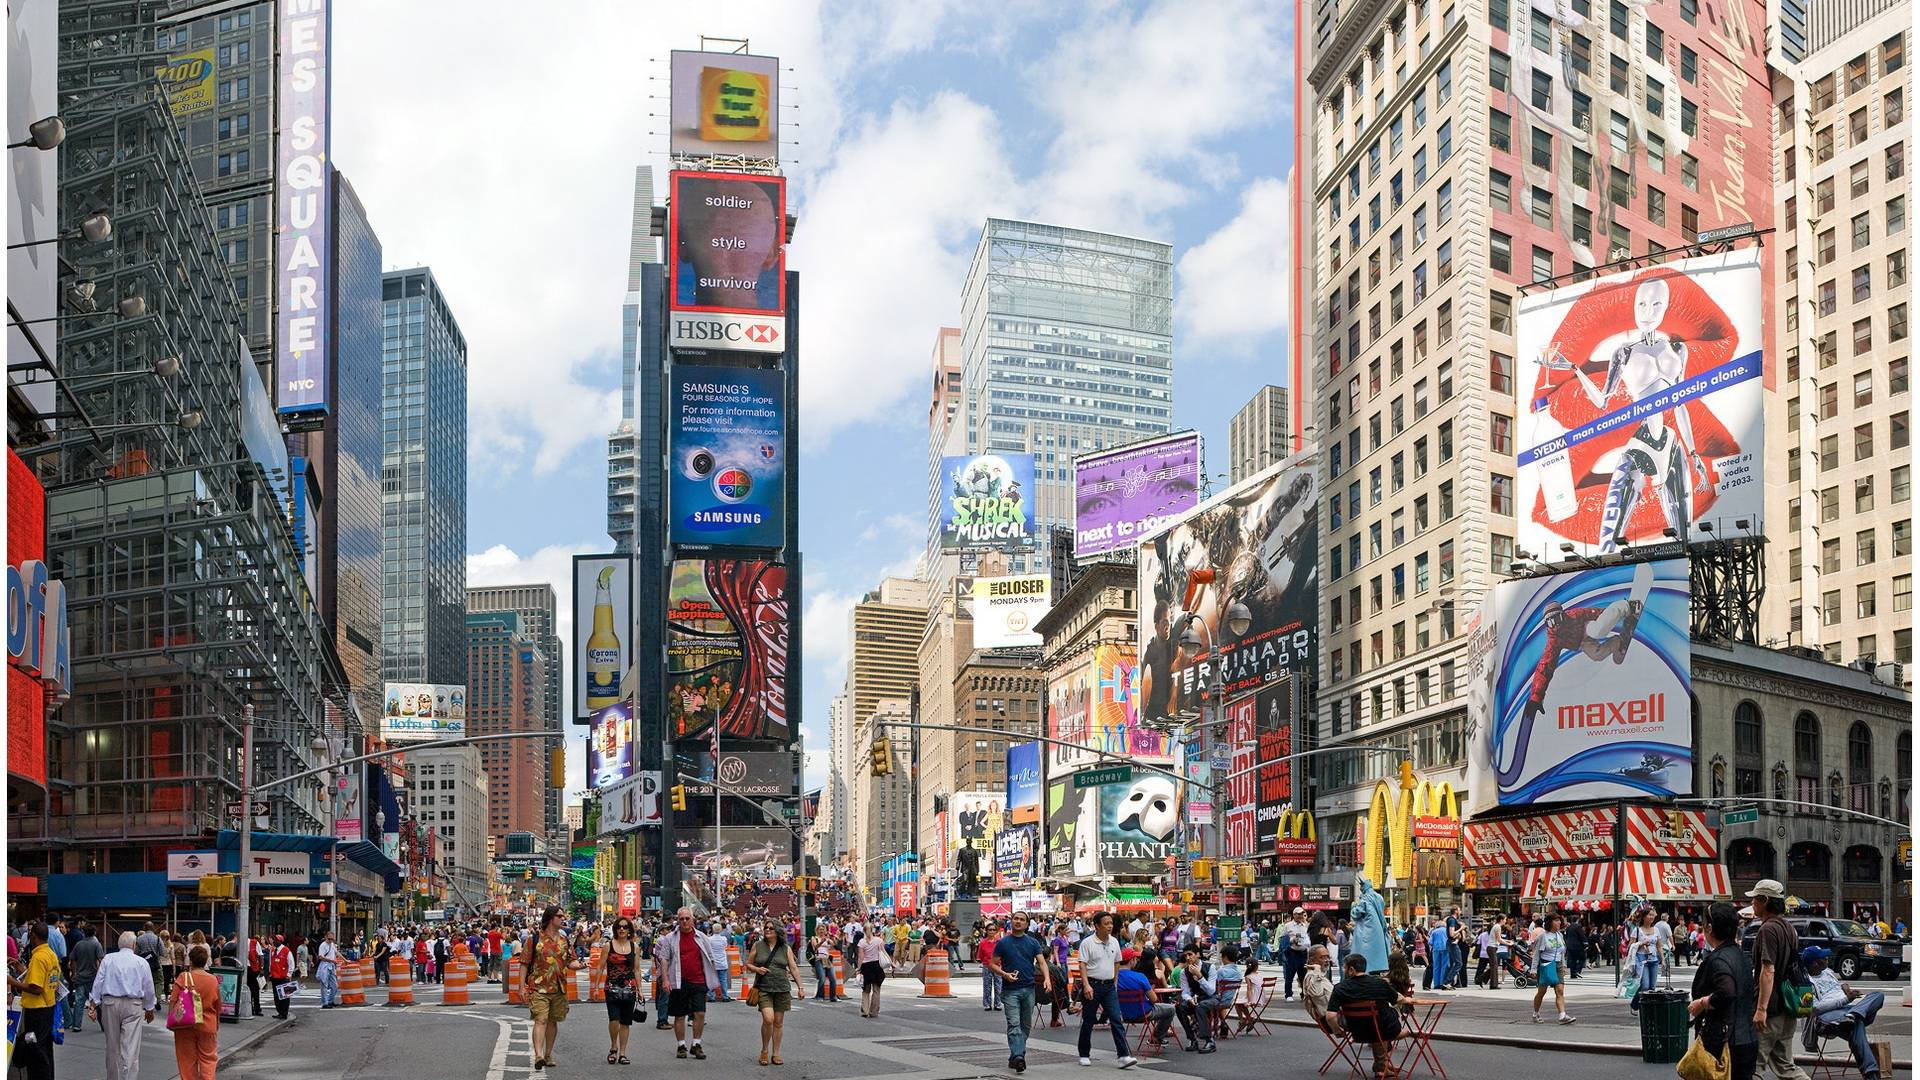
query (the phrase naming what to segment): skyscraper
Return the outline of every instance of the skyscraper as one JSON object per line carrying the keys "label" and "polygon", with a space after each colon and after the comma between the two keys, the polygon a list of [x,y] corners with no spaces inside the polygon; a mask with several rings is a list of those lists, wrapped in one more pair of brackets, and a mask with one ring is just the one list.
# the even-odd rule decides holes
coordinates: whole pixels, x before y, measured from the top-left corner
{"label": "skyscraper", "polygon": [[[1172,258],[1169,244],[1044,224],[988,218],[963,287],[958,410],[949,421],[938,396],[950,393],[943,366],[952,364],[946,337],[936,344],[936,404],[930,415],[930,429],[951,421],[965,434],[951,453],[1030,452],[1035,455],[1035,505],[1038,528],[1073,524],[1072,459],[1078,454],[1168,432],[1172,416]],[[928,576],[939,584],[972,567],[939,552],[938,479],[929,484]],[[1045,549],[1014,561],[1044,568],[1048,558]]]}
{"label": "skyscraper", "polygon": [[[850,734],[845,755],[851,771],[843,774],[850,789],[848,841],[858,852],[858,866],[870,870],[879,864],[864,846],[873,826],[874,790],[861,785],[872,778],[867,769],[867,750],[870,740],[861,737],[885,699],[898,701],[904,712],[918,681],[918,650],[925,625],[929,596],[926,582],[889,576],[856,604],[849,620],[850,645],[845,688],[844,727]],[[902,794],[887,812],[910,813],[907,799]],[[901,731],[896,746],[908,741]],[[900,835],[909,835],[902,820]]]}
{"label": "skyscraper", "polygon": [[383,278],[384,332],[384,414],[382,487],[384,503],[383,670],[385,682],[467,683],[465,550],[466,540],[467,348],[462,332],[430,268],[389,272]]}
{"label": "skyscraper", "polygon": [[1230,483],[1237,483],[1286,457],[1290,444],[1287,434],[1288,412],[1288,391],[1276,385],[1268,385],[1261,388],[1231,419],[1229,429]]}
{"label": "skyscraper", "polygon": [[[540,690],[536,703],[538,726],[553,732],[553,738],[540,744],[549,750],[563,745],[562,667],[565,655],[557,635],[557,598],[551,584],[536,584],[469,587],[466,594],[467,614],[510,612],[518,616],[517,632],[527,637],[542,659],[539,672]],[[544,793],[541,827],[516,826],[552,839],[564,833],[563,792],[547,786],[544,775],[536,779]],[[480,673],[469,665],[469,679],[476,678]],[[474,624],[469,617],[468,623],[470,635]],[[555,849],[565,845],[564,837]]]}
{"label": "skyscraper", "polygon": [[[468,642],[468,728],[475,735],[552,729],[543,710],[543,696],[558,662],[545,652],[522,614],[512,609],[470,613],[464,618]],[[548,836],[555,831],[547,821],[551,790],[544,765],[554,740],[518,739],[479,744],[488,792],[486,833],[495,839],[497,850],[504,850],[504,837],[513,831]],[[556,811],[554,821],[564,827]]]}
{"label": "skyscraper", "polygon": [[661,505],[659,469],[638,467],[640,462],[658,460],[657,432],[660,401],[660,380],[638,378],[642,366],[659,371],[659,335],[644,333],[643,327],[661,325],[659,240],[653,225],[653,174],[651,166],[635,166],[627,289],[622,308],[622,421],[608,438],[608,532],[618,552],[632,550],[636,505],[657,507]]}

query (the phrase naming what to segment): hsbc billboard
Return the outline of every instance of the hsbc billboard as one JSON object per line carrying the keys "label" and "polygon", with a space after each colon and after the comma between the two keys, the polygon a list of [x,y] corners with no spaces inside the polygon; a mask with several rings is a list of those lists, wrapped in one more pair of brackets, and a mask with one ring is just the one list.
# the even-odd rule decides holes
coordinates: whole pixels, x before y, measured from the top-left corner
{"label": "hsbc billboard", "polygon": [[669,346],[673,348],[779,353],[786,352],[786,283],[784,249],[786,234],[785,178],[777,176],[709,172],[674,171],[670,178],[668,257]]}
{"label": "hsbc billboard", "polygon": [[669,323],[669,346],[676,349],[707,349],[781,354],[786,348],[786,317],[701,312],[671,311]]}

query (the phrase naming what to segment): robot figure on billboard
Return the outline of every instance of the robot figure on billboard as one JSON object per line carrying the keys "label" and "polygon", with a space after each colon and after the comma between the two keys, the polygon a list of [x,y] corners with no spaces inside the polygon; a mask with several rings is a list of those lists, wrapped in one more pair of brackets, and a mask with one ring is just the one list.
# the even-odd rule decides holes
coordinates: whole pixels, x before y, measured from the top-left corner
{"label": "robot figure on billboard", "polygon": [[1383,972],[1388,966],[1384,901],[1369,879],[1363,876],[1358,881],[1356,896],[1350,911],[1352,926],[1350,937],[1351,950],[1366,958],[1368,972]]}
{"label": "robot figure on billboard", "polygon": [[[1691,486],[1712,484],[1704,461],[1696,451],[1691,423],[1684,404],[1643,418],[1616,461],[1604,507],[1598,544],[1602,553],[1617,552],[1639,499],[1643,481],[1653,487],[1669,525],[1677,536],[1685,537],[1690,524]],[[1622,389],[1631,401],[1639,402],[1674,387],[1686,377],[1687,345],[1659,330],[1669,307],[1671,289],[1663,277],[1645,280],[1636,291],[1633,303],[1637,337],[1613,350],[1604,386],[1596,386],[1581,366],[1556,352],[1545,360],[1547,368],[1571,370],[1588,399],[1600,410]]]}
{"label": "robot figure on billboard", "polygon": [[1549,601],[1542,610],[1542,625],[1546,641],[1532,678],[1528,702],[1523,713],[1523,723],[1544,712],[1547,691],[1565,653],[1576,651],[1592,660],[1610,659],[1617,665],[1623,664],[1633,640],[1635,629],[1644,609],[1646,592],[1652,581],[1651,565],[1642,563],[1636,570],[1631,595],[1602,607],[1565,608],[1559,601]]}

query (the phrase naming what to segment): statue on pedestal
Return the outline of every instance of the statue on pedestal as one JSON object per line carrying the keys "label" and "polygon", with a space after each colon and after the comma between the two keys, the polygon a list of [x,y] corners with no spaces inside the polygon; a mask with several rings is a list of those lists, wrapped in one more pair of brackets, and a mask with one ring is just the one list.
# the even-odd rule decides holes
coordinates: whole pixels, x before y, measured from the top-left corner
{"label": "statue on pedestal", "polygon": [[1384,900],[1366,877],[1361,877],[1358,882],[1356,897],[1350,912],[1352,927],[1349,939],[1349,950],[1366,958],[1368,973],[1383,973],[1388,967],[1387,935]]}

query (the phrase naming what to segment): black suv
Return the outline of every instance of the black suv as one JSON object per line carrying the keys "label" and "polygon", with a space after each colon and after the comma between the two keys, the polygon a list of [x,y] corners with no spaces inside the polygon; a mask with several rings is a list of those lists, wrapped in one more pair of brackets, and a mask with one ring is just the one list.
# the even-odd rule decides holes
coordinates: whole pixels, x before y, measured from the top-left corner
{"label": "black suv", "polygon": [[[1898,980],[1904,968],[1901,940],[1882,940],[1865,926],[1852,920],[1819,916],[1789,916],[1784,917],[1795,930],[1802,948],[1815,944],[1832,952],[1830,964],[1842,980],[1853,980],[1865,970],[1885,979]],[[1750,951],[1758,926],[1756,920],[1743,929],[1741,944]]]}

